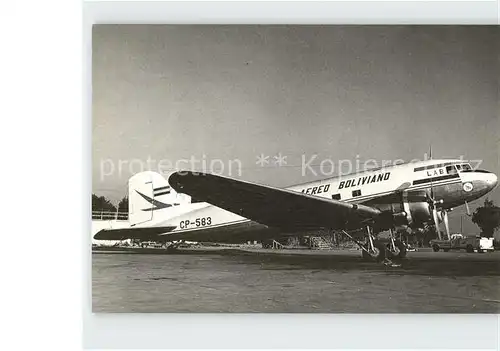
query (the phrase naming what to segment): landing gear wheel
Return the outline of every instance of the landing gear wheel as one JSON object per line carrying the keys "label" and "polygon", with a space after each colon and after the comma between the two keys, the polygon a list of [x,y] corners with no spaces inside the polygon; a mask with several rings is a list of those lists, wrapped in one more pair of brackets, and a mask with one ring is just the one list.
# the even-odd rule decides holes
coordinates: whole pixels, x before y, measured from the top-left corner
{"label": "landing gear wheel", "polygon": [[402,259],[406,257],[407,253],[407,249],[405,244],[399,240],[394,240],[394,244],[396,248],[393,252],[390,247],[392,245],[390,244],[387,245],[387,254],[388,258],[395,259]]}
{"label": "landing gear wheel", "polygon": [[468,253],[473,253],[474,251],[473,246],[469,244],[468,246],[467,244],[466,251]]}
{"label": "landing gear wheel", "polygon": [[385,243],[379,242],[381,241],[374,240],[373,243],[373,248],[374,249],[370,250],[370,244],[366,244],[362,246],[367,250],[362,250],[362,258],[366,260],[381,262],[382,261],[386,258],[386,248],[384,244]]}
{"label": "landing gear wheel", "polygon": [[[362,258],[365,260],[371,260],[372,258],[372,256],[364,250],[362,250]],[[363,247],[367,249],[367,245],[363,245],[365,246]]]}
{"label": "landing gear wheel", "polygon": [[372,258],[379,262],[383,261],[386,257],[386,247],[383,242],[378,241],[374,241],[374,253],[372,254]]}
{"label": "landing gear wheel", "polygon": [[437,245],[433,245],[432,248],[434,252],[438,252],[439,250],[439,246]]}

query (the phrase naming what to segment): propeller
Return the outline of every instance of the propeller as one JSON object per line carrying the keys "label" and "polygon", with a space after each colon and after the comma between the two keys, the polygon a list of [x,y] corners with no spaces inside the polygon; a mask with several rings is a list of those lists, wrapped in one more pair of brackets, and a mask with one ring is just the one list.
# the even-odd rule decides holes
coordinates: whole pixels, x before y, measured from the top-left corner
{"label": "propeller", "polygon": [[[433,183],[431,177],[430,186],[430,195],[428,195],[428,200],[429,206],[432,212],[433,222],[434,220],[435,227],[439,240],[441,240],[441,233],[439,227],[439,226],[437,205],[443,202],[442,200],[438,201],[435,198]],[[432,144],[430,144],[429,149],[429,156],[432,161]]]}
{"label": "propeller", "polygon": [[435,227],[439,240],[441,240],[441,234],[439,228],[439,221],[437,205],[443,202],[442,201],[442,200],[439,201],[435,200],[434,195],[433,189],[431,183],[431,191],[430,196],[428,193],[427,196],[427,201],[429,205],[429,209],[431,210],[434,223]]}
{"label": "propeller", "polygon": [[466,215],[470,217],[472,216],[470,210],[469,205],[467,201],[465,201],[466,211]]}
{"label": "propeller", "polygon": [[442,216],[445,228],[446,233],[448,240],[451,240],[450,232],[449,227],[448,215],[448,211],[446,210],[442,210]]}

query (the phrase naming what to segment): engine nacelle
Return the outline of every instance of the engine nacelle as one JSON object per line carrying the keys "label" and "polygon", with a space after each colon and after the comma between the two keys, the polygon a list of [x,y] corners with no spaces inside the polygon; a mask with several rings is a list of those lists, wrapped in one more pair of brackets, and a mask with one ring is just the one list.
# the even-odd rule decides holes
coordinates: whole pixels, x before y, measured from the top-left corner
{"label": "engine nacelle", "polygon": [[382,211],[382,213],[375,226],[381,230],[386,230],[394,226],[398,227],[403,226],[419,227],[430,220],[432,220],[432,214],[427,200],[427,196],[425,192],[405,192],[386,199],[386,203],[373,204]]}
{"label": "engine nacelle", "polygon": [[427,202],[413,202],[409,203],[404,204],[408,209],[409,216],[407,216],[408,224],[411,226],[416,225],[420,225],[432,219],[432,215],[431,211]]}
{"label": "engine nacelle", "polygon": [[407,219],[408,225],[412,226],[416,225],[417,226],[422,224],[432,219],[432,215],[431,210],[427,201],[427,193],[423,192],[414,192],[410,193],[406,192],[403,192],[402,197],[402,202],[404,210],[407,214]]}

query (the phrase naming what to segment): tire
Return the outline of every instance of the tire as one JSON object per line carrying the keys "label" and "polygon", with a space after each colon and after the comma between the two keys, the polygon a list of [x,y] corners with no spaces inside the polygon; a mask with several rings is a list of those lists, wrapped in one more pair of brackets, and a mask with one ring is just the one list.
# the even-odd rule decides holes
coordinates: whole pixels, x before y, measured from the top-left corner
{"label": "tire", "polygon": [[379,262],[383,261],[386,257],[386,253],[387,249],[385,244],[379,241],[375,241],[374,243],[374,247],[378,250],[377,256],[375,258],[376,261]]}
{"label": "tire", "polygon": [[387,254],[388,258],[398,259],[402,259],[406,257],[407,253],[407,249],[405,244],[399,240],[395,240],[395,245],[398,249],[399,252],[396,254],[392,253],[389,249],[390,248],[390,244],[389,244],[386,246],[387,250]]}
{"label": "tire", "polygon": [[[374,241],[374,248],[375,248],[377,252],[375,257],[367,253],[366,251],[362,250],[362,255],[363,259],[370,260],[376,260],[374,261],[380,262],[384,260],[386,256],[386,250],[387,250],[386,246],[382,243],[378,241]],[[365,245],[366,249],[367,245]]]}
{"label": "tire", "polygon": [[473,246],[469,244],[469,245],[466,246],[466,252],[469,253],[473,253],[474,251]]}
{"label": "tire", "polygon": [[440,249],[438,245],[436,244],[435,243],[432,247],[432,248],[434,252],[438,252]]}
{"label": "tire", "polygon": [[400,251],[398,255],[397,256],[398,259],[404,259],[407,255],[407,248],[405,244],[399,240],[396,240],[395,244],[396,244]]}
{"label": "tire", "polygon": [[[364,250],[362,250],[362,258],[365,260],[370,260],[372,259],[371,255],[370,255]],[[365,247],[366,249],[366,246]]]}

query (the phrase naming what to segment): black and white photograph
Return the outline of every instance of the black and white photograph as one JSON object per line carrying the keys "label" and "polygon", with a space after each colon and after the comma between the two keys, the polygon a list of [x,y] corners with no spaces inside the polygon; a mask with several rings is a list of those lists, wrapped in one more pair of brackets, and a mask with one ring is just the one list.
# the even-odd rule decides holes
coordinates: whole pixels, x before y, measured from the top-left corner
{"label": "black and white photograph", "polygon": [[92,313],[468,313],[495,314],[500,312],[500,280],[499,101],[500,27],[479,25],[281,25],[95,24],[92,30],[91,88],[92,142],[92,172],[91,277]]}

